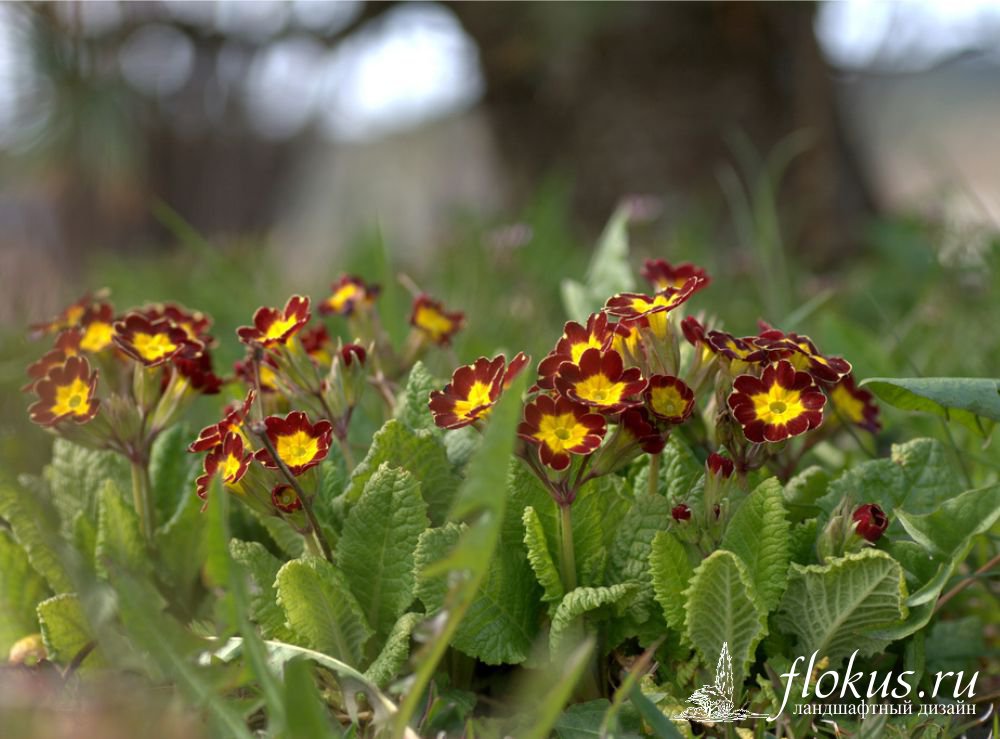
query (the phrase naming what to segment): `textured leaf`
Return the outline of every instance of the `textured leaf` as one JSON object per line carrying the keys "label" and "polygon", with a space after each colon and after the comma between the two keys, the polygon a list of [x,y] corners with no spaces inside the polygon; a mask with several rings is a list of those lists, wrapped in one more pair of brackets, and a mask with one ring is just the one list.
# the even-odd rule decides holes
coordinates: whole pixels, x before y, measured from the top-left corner
{"label": "textured leaf", "polygon": [[281,551],[291,558],[300,558],[305,552],[305,543],[303,538],[286,520],[267,515],[262,515],[256,511],[251,510],[252,514],[264,527],[273,541]]}
{"label": "textured leaf", "polygon": [[547,602],[560,601],[564,594],[563,587],[557,566],[549,550],[545,532],[539,519],[533,508],[529,506],[524,509],[523,522],[525,530],[524,543],[527,549],[527,556],[536,577],[543,590],[542,600]]}
{"label": "textured leaf", "polygon": [[482,439],[481,434],[470,426],[446,431],[442,437],[448,460],[454,468],[461,468],[466,465],[479,445]]}
{"label": "textured leaf", "polygon": [[[668,441],[661,455],[658,492],[664,495],[668,501],[675,502],[688,496],[703,477],[705,469],[692,452],[682,441],[672,436]],[[637,471],[633,486],[634,490],[643,492],[648,490],[649,465],[647,464]]]}
{"label": "textured leaf", "polygon": [[278,593],[274,583],[283,563],[275,557],[259,542],[248,542],[234,539],[228,544],[232,558],[247,569],[254,586],[250,596],[250,618],[259,625],[265,638],[283,641],[294,641],[294,636],[287,625],[284,611],[277,602]]}
{"label": "textured leaf", "polygon": [[408,428],[414,431],[427,430],[438,432],[428,405],[430,392],[441,388],[444,385],[431,375],[421,361],[417,361],[411,369],[407,383],[401,394],[396,410],[395,417]]}
{"label": "textured leaf", "polygon": [[129,462],[117,452],[92,450],[62,439],[56,439],[53,444],[51,463],[45,469],[43,475],[51,492],[52,501],[59,513],[65,532],[78,513],[83,512],[92,520],[97,520],[98,499],[106,481],[112,479],[121,494],[131,490],[131,476]]}
{"label": "textured leaf", "polygon": [[608,297],[620,292],[627,292],[635,289],[635,282],[628,256],[629,250],[627,228],[629,220],[629,208],[621,205],[613,214],[599,240],[585,277],[585,284],[568,279],[562,281],[562,295],[564,308],[571,320],[585,322],[589,314],[600,309]]}
{"label": "textured leaf", "polygon": [[[560,717],[553,728],[557,739],[596,739],[602,736],[600,729],[606,713],[612,707],[608,699],[599,699],[570,705]],[[641,736],[641,722],[635,712],[627,705],[620,712],[620,729],[628,735]],[[613,732],[606,736],[617,736]]]}
{"label": "textured leaf", "polygon": [[328,709],[315,684],[312,667],[305,658],[296,658],[285,663],[283,672],[284,692],[282,706],[285,710],[287,725],[286,739],[312,739],[316,737],[330,738],[343,736],[339,726],[335,729],[330,720]]}
{"label": "textured leaf", "polygon": [[653,596],[651,576],[649,570],[649,557],[654,536],[668,528],[671,522],[670,503],[666,497],[642,493],[636,496],[632,506],[620,524],[610,551],[607,578],[609,584],[631,582],[638,584],[637,596],[629,605],[629,615],[637,624],[646,621],[649,616]]}
{"label": "textured leaf", "polygon": [[149,573],[152,569],[152,564],[135,510],[124,502],[113,480],[107,480],[99,499],[98,522],[95,555],[95,560],[98,572],[107,576],[110,570],[120,567],[139,573]]}
{"label": "textured leaf", "polygon": [[717,663],[724,644],[727,644],[732,660],[735,685],[739,685],[746,674],[757,644],[767,633],[766,613],[760,605],[747,569],[737,556],[725,550],[716,550],[695,569],[686,598],[686,624],[688,637],[706,663],[713,666]]}
{"label": "textured leaf", "polygon": [[[150,457],[149,469],[152,497],[155,503],[157,513],[156,520],[161,523],[172,518],[183,508],[194,485],[195,478],[199,473],[199,457],[188,452],[187,447],[192,437],[191,433],[184,425],[177,425],[169,428],[159,436],[153,446]],[[128,491],[128,487],[119,487],[122,492]]]}
{"label": "textured leaf", "polygon": [[726,529],[721,546],[737,555],[745,566],[765,611],[770,611],[776,606],[786,585],[790,559],[789,542],[789,525],[786,518],[782,486],[776,478],[771,478],[759,485],[737,510]]}
{"label": "textured leaf", "polygon": [[350,591],[343,575],[335,566],[321,559],[311,557],[287,562],[278,572],[276,579],[279,605],[283,608],[288,624],[294,633],[315,649],[355,666],[361,664],[365,646],[372,633],[356,600]]}
{"label": "textured leaf", "polygon": [[365,672],[365,677],[375,684],[382,688],[387,687],[399,674],[409,660],[410,652],[410,638],[413,631],[423,618],[423,614],[407,613],[402,615],[394,625],[380,653]]}
{"label": "textured leaf", "polygon": [[345,494],[346,501],[353,503],[359,499],[366,483],[382,463],[387,462],[408,472],[420,483],[422,493],[428,505],[428,514],[433,524],[438,525],[443,522],[452,504],[459,486],[459,480],[452,471],[444,448],[438,438],[429,431],[414,432],[404,426],[398,419],[388,421],[374,436],[368,454],[355,470]]}
{"label": "textured leaf", "polygon": [[[93,640],[82,606],[75,594],[62,594],[40,602],[37,607],[37,614],[43,640],[49,659],[60,664],[67,665]],[[94,658],[92,654],[87,659],[89,664]]]}
{"label": "textured leaf", "polygon": [[990,422],[1000,421],[1000,380],[981,378],[868,378],[861,383],[883,401],[899,409],[928,413],[958,422],[978,433],[986,435]]}
{"label": "textured leaf", "polygon": [[56,523],[38,499],[32,496],[30,491],[21,491],[15,488],[0,484],[0,516],[7,521],[13,532],[15,539],[26,554],[32,566],[46,581],[54,593],[64,593],[73,590],[72,582],[55,548],[56,534]]}
{"label": "textured leaf", "polygon": [[815,516],[818,512],[816,501],[826,493],[830,478],[829,474],[823,469],[817,466],[810,466],[793,477],[786,483],[784,490],[785,502],[791,516],[793,523]]}
{"label": "textured leaf", "polygon": [[779,626],[798,638],[797,654],[811,654],[816,650],[821,657],[829,657],[832,667],[857,648],[864,657],[884,648],[890,640],[877,635],[876,631],[892,626],[906,617],[906,588],[902,570],[898,562],[884,552],[872,548],[834,560],[827,565],[792,566],[791,574],[778,617]]}
{"label": "textured leaf", "polygon": [[7,531],[0,529],[0,655],[6,655],[11,645],[20,638],[38,632],[36,604],[48,596],[49,590],[44,580],[31,566],[26,554]]}
{"label": "textured leaf", "polygon": [[188,487],[183,501],[172,518],[163,525],[156,533],[158,563],[163,577],[181,596],[193,597],[194,591],[198,585],[202,565],[204,561],[206,548],[206,517],[201,513],[202,501],[196,495],[193,487]]}
{"label": "textured leaf", "polygon": [[617,584],[607,587],[580,587],[566,594],[560,603],[552,619],[550,631],[550,653],[554,659],[560,659],[566,649],[574,647],[583,640],[584,630],[581,618],[586,614],[617,603],[629,596],[636,590],[636,584]]}
{"label": "textured leaf", "polygon": [[369,479],[359,500],[350,510],[337,549],[337,559],[350,587],[369,623],[379,635],[386,636],[414,597],[413,555],[421,534],[428,526],[427,506],[420,494],[420,484],[407,472],[384,463]]}
{"label": "textured leaf", "polygon": [[661,531],[656,534],[652,542],[649,558],[653,592],[657,601],[663,610],[668,625],[680,634],[685,635],[686,609],[686,594],[693,572],[686,550],[673,534],[667,531]]}

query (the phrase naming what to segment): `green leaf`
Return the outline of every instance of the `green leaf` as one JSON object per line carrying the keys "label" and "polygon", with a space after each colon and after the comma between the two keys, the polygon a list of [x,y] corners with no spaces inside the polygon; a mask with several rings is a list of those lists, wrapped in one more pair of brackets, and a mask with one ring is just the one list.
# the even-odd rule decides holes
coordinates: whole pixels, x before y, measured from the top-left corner
{"label": "green leaf", "polygon": [[427,505],[421,496],[419,482],[408,472],[383,463],[369,479],[359,500],[350,510],[337,549],[337,559],[349,585],[369,623],[379,635],[386,636],[414,597],[413,556],[421,534],[428,526]]}
{"label": "green leaf", "polygon": [[251,514],[264,526],[272,540],[282,552],[291,558],[300,558],[305,552],[305,544],[303,536],[286,520],[268,515],[263,515],[251,509]]}
{"label": "green leaf", "polygon": [[902,569],[897,561],[884,552],[872,548],[834,560],[827,565],[793,566],[777,620],[781,628],[796,636],[798,640],[797,654],[809,655],[816,651],[822,657],[829,657],[832,666],[856,649],[865,657],[884,648],[892,640],[876,635],[877,631],[891,626],[906,618],[906,588]]}
{"label": "green leaf", "polygon": [[[611,707],[611,701],[601,698],[571,705],[565,710],[553,727],[557,739],[596,739],[602,736],[600,729],[605,715]],[[620,711],[621,720],[621,729],[628,735],[641,736],[641,722],[633,710]],[[612,737],[617,735],[610,732],[607,736]]]}
{"label": "green leaf", "polygon": [[585,321],[590,314],[600,309],[608,298],[617,293],[635,290],[635,280],[628,260],[629,250],[627,228],[629,220],[629,208],[621,205],[613,214],[599,240],[585,277],[585,284],[567,279],[562,282],[562,295],[564,307],[571,320]]}
{"label": "green leaf", "polygon": [[685,626],[686,616],[686,591],[689,586],[693,571],[685,548],[670,531],[662,531],[657,533],[652,542],[649,559],[653,590],[656,600],[663,610],[668,625],[681,634],[686,634]]}
{"label": "green leaf", "polygon": [[441,388],[442,384],[428,372],[423,362],[417,361],[412,368],[406,385],[401,394],[396,410],[395,417],[408,428],[413,431],[430,430],[439,433],[434,423],[432,415],[428,407],[430,393]]}
{"label": "green leaf", "polygon": [[120,492],[131,490],[131,475],[129,463],[124,456],[112,451],[100,451],[86,448],[62,439],[56,439],[53,444],[51,463],[44,469],[43,476],[49,486],[52,501],[59,513],[65,532],[77,514],[82,512],[92,520],[97,519],[98,499],[107,479],[113,480]]}
{"label": "green leaf", "polygon": [[573,648],[583,640],[585,631],[582,623],[584,615],[617,603],[634,593],[637,585],[630,583],[613,585],[606,587],[579,587],[565,595],[552,618],[550,633],[550,653],[554,659],[561,659],[566,649]]}
{"label": "green leaf", "polygon": [[630,696],[630,700],[644,720],[653,730],[653,735],[658,739],[681,739],[682,735],[667,716],[642,692],[640,686],[637,682],[633,687]]}
{"label": "green leaf", "polygon": [[516,734],[524,739],[548,739],[562,711],[583,674],[589,667],[594,646],[593,640],[589,639],[573,648],[559,664],[558,674],[548,674],[544,671],[537,681],[528,684],[526,690],[534,706],[529,710],[525,728]]}
{"label": "green leaf", "polygon": [[860,383],[883,401],[899,409],[933,414],[960,423],[985,437],[991,422],[1000,421],[1000,380],[981,378],[870,378]]}
{"label": "green leaf", "polygon": [[[705,469],[692,452],[682,441],[672,436],[661,454],[660,469],[660,480],[658,489],[672,504],[688,497],[703,476]],[[636,474],[632,488],[637,491],[646,491],[648,487],[649,466],[647,462]]]}
{"label": "green leaf", "polygon": [[43,578],[33,570],[26,554],[7,531],[0,529],[0,654],[6,655],[11,645],[22,637],[38,632],[36,605],[50,593]]}
{"label": "green leaf", "polygon": [[365,672],[365,677],[373,683],[385,689],[399,674],[409,660],[410,650],[410,638],[413,631],[423,618],[423,614],[413,613],[404,613],[394,625],[389,634],[381,651]]}
{"label": "green leaf", "polygon": [[258,542],[247,542],[233,538],[229,545],[231,555],[234,560],[246,568],[255,586],[250,597],[250,618],[259,625],[265,638],[283,641],[294,641],[294,636],[287,625],[284,612],[277,602],[278,592],[275,586],[276,577],[283,563]]}
{"label": "green leaf", "polygon": [[124,502],[113,480],[107,480],[99,499],[98,522],[95,556],[97,571],[105,576],[109,574],[109,568],[123,568],[139,573],[149,573],[152,569],[152,564],[135,510]]}
{"label": "green leaf", "polygon": [[[60,664],[67,665],[93,640],[83,607],[75,594],[62,594],[40,602],[37,607],[37,614],[43,640],[49,659]],[[93,663],[93,655],[87,657],[88,666]]]}
{"label": "green leaf", "polygon": [[717,550],[702,562],[695,570],[687,593],[686,620],[688,638],[708,665],[716,665],[723,646],[727,643],[732,660],[735,685],[739,685],[746,674],[757,644],[767,633],[766,611],[762,608],[746,567],[736,555],[726,550]]}
{"label": "green leaf", "polygon": [[283,608],[290,628],[308,644],[314,648],[352,665],[361,665],[365,646],[372,633],[356,600],[350,591],[343,574],[333,565],[321,559],[311,557],[288,562],[280,569],[276,578],[279,605]]}
{"label": "green leaf", "polygon": [[791,515],[793,523],[815,516],[818,512],[816,501],[826,493],[830,478],[826,470],[817,466],[810,466],[796,475],[787,482],[784,489],[785,503]]}
{"label": "green leaf", "polygon": [[73,590],[72,582],[57,550],[58,540],[56,533],[57,524],[41,502],[28,491],[23,491],[0,483],[0,516],[8,522],[17,542],[26,554],[32,566],[46,581],[54,593],[64,593]]}
{"label": "green leaf", "polygon": [[320,737],[340,737],[343,733],[331,723],[326,706],[316,687],[313,675],[313,666],[304,658],[296,658],[285,663],[283,674],[285,688],[284,701],[287,725],[287,739],[314,739]]}
{"label": "green leaf", "polygon": [[560,601],[564,594],[563,587],[558,569],[549,550],[545,531],[540,520],[533,507],[529,506],[524,509],[523,522],[525,531],[524,542],[527,549],[527,556],[536,577],[543,590],[542,600],[546,602]]}
{"label": "green leaf", "polygon": [[[174,518],[179,511],[183,509],[194,486],[194,481],[199,471],[199,457],[186,451],[192,437],[190,432],[183,424],[167,428],[156,440],[151,451],[149,469],[152,496],[157,512],[156,520],[160,522]],[[120,490],[125,491],[129,489],[121,486]]]}
{"label": "green leaf", "polygon": [[638,586],[636,597],[629,605],[629,616],[639,624],[648,619],[653,597],[652,580],[649,570],[649,558],[653,539],[656,534],[667,529],[672,522],[670,501],[664,496],[643,493],[636,496],[631,507],[619,526],[610,550],[607,578],[608,583],[635,582]]}
{"label": "green leaf", "polygon": [[776,606],[786,585],[790,560],[789,541],[789,526],[786,516],[782,486],[776,478],[770,478],[759,485],[737,510],[726,529],[721,546],[737,555],[745,566],[764,610],[769,612]]}
{"label": "green leaf", "polygon": [[196,494],[193,487],[188,487],[185,497],[172,518],[159,528],[155,535],[157,556],[161,574],[176,592],[178,597],[186,602],[190,602],[198,586],[206,549],[206,535],[205,516],[201,512],[203,502]]}
{"label": "green leaf", "polygon": [[438,525],[443,522],[454,500],[460,482],[452,471],[444,448],[438,438],[430,431],[413,432],[396,419],[391,419],[374,436],[367,456],[355,469],[350,483],[345,493],[345,499],[352,503],[359,499],[366,483],[382,463],[387,462],[408,472],[420,483],[422,493],[428,505],[428,514],[433,524]]}

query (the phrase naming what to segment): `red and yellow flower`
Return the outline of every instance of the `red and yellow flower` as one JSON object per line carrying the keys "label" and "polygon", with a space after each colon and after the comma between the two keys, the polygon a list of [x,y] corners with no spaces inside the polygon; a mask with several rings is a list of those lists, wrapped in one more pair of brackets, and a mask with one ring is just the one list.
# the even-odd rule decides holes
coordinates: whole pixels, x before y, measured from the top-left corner
{"label": "red and yellow flower", "polygon": [[86,423],[96,416],[99,406],[99,400],[96,396],[98,373],[91,370],[88,360],[80,355],[67,358],[63,364],[50,369],[46,376],[35,384],[33,389],[39,399],[28,409],[32,421],[42,426],[51,427],[65,420],[70,420],[78,424]]}
{"label": "red and yellow flower", "polygon": [[651,454],[658,454],[663,451],[667,440],[665,435],[658,430],[644,408],[630,408],[622,415],[620,428],[624,434],[634,440],[644,452]]}
{"label": "red and yellow flower", "polygon": [[[266,433],[278,456],[290,470],[292,474],[297,476],[320,463],[326,456],[329,450],[332,438],[332,424],[324,419],[312,424],[304,412],[294,410],[285,417],[271,416],[264,420]],[[267,468],[278,469],[278,464],[265,447],[256,452],[257,459]]]}
{"label": "red and yellow flower", "polygon": [[821,382],[835,383],[850,373],[852,368],[850,363],[841,357],[824,355],[819,352],[816,346],[808,336],[792,333],[788,334],[762,323],[762,331],[754,341],[756,345],[767,351],[772,362],[781,359],[789,361],[796,369],[808,372]]}
{"label": "red and yellow flower", "polygon": [[429,406],[437,426],[447,429],[457,429],[472,424],[488,415],[504,391],[529,361],[522,351],[508,364],[503,355],[498,355],[491,360],[481,357],[473,364],[460,367],[454,372],[450,383],[441,391],[435,391],[430,394]]}
{"label": "red and yellow flower", "polygon": [[213,395],[219,393],[224,382],[222,378],[215,374],[211,355],[209,350],[205,349],[192,359],[181,354],[174,357],[173,364],[174,369],[187,381],[190,388],[205,395]]}
{"label": "red and yellow flower", "polygon": [[443,305],[423,293],[414,299],[409,323],[421,334],[434,343],[441,345],[448,345],[452,337],[464,326],[465,318],[463,312],[450,312],[444,309]]}
{"label": "red and yellow flower", "polygon": [[850,423],[877,434],[881,429],[881,424],[879,418],[879,409],[871,392],[857,386],[853,374],[848,374],[835,385],[827,391],[836,417],[846,423]]}
{"label": "red and yellow flower", "polygon": [[701,286],[704,280],[696,276],[690,278],[680,287],[668,287],[651,296],[639,293],[622,293],[614,296],[607,301],[605,309],[609,314],[623,319],[646,318],[653,333],[657,338],[662,338],[666,335],[668,314],[686,302]]}
{"label": "red and yellow flower", "polygon": [[625,369],[622,357],[617,351],[611,350],[588,349],[582,353],[579,363],[563,362],[554,381],[560,394],[575,402],[610,413],[616,413],[641,404],[641,399],[637,397],[645,390],[647,384],[638,368]]}
{"label": "red and yellow flower", "polygon": [[271,491],[271,502],[278,510],[284,513],[292,513],[302,508],[302,502],[292,485],[286,483],[282,483],[273,487]]}
{"label": "red and yellow flower", "polygon": [[237,360],[234,364],[234,371],[237,377],[249,387],[258,389],[261,393],[269,393],[278,391],[278,367],[272,356],[266,354],[259,363],[259,379],[256,375],[251,351],[249,356],[243,360]]}
{"label": "red and yellow flower", "polygon": [[79,351],[82,332],[79,328],[64,329],[57,338],[54,348],[49,351],[29,366],[27,370],[29,382],[21,388],[21,392],[27,392],[32,390],[37,382],[45,377],[51,369],[62,365],[69,357],[78,355]]}
{"label": "red and yellow flower", "polygon": [[560,365],[564,362],[578,363],[586,350],[591,348],[602,350],[608,349],[613,336],[614,326],[609,325],[607,315],[602,311],[589,316],[586,326],[573,322],[566,322],[563,335],[552,352],[540,362],[538,369],[539,379],[537,384],[540,388],[553,389],[556,375]]}
{"label": "red and yellow flower", "polygon": [[755,443],[779,442],[817,427],[821,424],[826,399],[808,373],[798,371],[786,360],[767,367],[760,378],[749,375],[741,375],[734,380],[733,390],[726,401],[748,440]]}
{"label": "red and yellow flower", "polygon": [[524,421],[518,426],[518,435],[526,441],[538,447],[540,460],[545,465],[557,471],[567,469],[571,460],[570,455],[589,455],[599,447],[606,431],[606,425],[603,415],[591,412],[590,408],[563,397],[556,399],[542,394],[524,408]]}
{"label": "red and yellow flower", "polygon": [[212,322],[211,317],[200,311],[188,309],[176,303],[170,302],[166,303],[159,303],[145,306],[140,312],[152,321],[168,320],[185,332],[190,340],[207,345],[214,345],[214,338],[209,335]]}
{"label": "red and yellow flower", "polygon": [[115,316],[113,306],[105,302],[92,304],[87,308],[81,321],[81,334],[78,345],[81,350],[94,354],[101,352],[113,344]]}
{"label": "red and yellow flower", "polygon": [[304,330],[299,334],[299,338],[306,353],[319,364],[328,365],[332,360],[333,342],[324,324],[318,324]]}
{"label": "red and yellow flower", "polygon": [[204,428],[200,433],[197,439],[189,445],[188,450],[192,452],[199,452],[208,451],[222,444],[228,433],[236,433],[244,439],[245,444],[249,447],[249,442],[242,429],[256,396],[255,390],[250,389],[242,403],[228,409],[220,422]]}
{"label": "red and yellow flower", "polygon": [[711,280],[704,269],[690,263],[682,263],[674,266],[662,259],[646,259],[640,274],[658,291],[668,288],[681,288],[692,277],[700,278],[698,289],[706,288]]}
{"label": "red and yellow flower", "polygon": [[203,349],[203,345],[190,339],[185,331],[166,319],[154,321],[139,313],[129,313],[123,320],[116,323],[113,340],[116,346],[130,357],[149,367],[159,366],[179,355],[183,355],[190,358],[196,357]]}
{"label": "red and yellow flower", "polygon": [[106,295],[106,291],[101,291],[97,295],[90,293],[85,294],[54,317],[46,321],[30,325],[29,329],[32,337],[37,337],[80,325],[89,306],[97,300]]}
{"label": "red and yellow flower", "polygon": [[705,345],[728,366],[730,373],[734,375],[742,373],[752,365],[758,365],[768,360],[768,355],[765,350],[754,345],[753,338],[737,338],[726,332],[712,330],[705,337]]}
{"label": "red and yellow flower", "polygon": [[667,375],[653,375],[649,380],[648,386],[644,394],[647,408],[655,417],[672,424],[680,424],[687,420],[693,412],[695,401],[694,393],[683,381],[676,377]]}
{"label": "red and yellow flower", "polygon": [[196,479],[196,490],[199,497],[205,500],[213,477],[218,474],[225,485],[235,487],[245,475],[253,459],[253,453],[246,448],[243,437],[238,433],[230,431],[225,436],[222,442],[213,448],[204,460],[203,474]]}
{"label": "red and yellow flower", "polygon": [[368,285],[358,277],[350,275],[344,275],[331,285],[331,295],[323,300],[319,305],[320,314],[350,315],[357,309],[371,306],[379,295],[380,289],[378,285]]}
{"label": "red and yellow flower", "polygon": [[311,318],[309,298],[293,294],[286,303],[283,309],[268,307],[260,307],[253,316],[253,326],[245,326],[238,329],[236,333],[242,342],[249,345],[259,345],[267,348],[285,345]]}

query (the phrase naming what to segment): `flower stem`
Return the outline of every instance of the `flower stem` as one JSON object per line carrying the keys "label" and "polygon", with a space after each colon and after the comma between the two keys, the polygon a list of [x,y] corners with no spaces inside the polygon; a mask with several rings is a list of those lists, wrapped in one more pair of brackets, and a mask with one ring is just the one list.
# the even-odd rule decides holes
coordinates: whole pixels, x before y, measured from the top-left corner
{"label": "flower stem", "polygon": [[320,544],[315,530],[312,529],[308,532],[303,534],[307,552],[312,556],[323,559],[325,555]]}
{"label": "flower stem", "polygon": [[131,466],[132,489],[134,506],[139,519],[142,532],[148,544],[152,544],[155,528],[155,515],[150,498],[150,480],[147,466],[144,461],[132,460]]}
{"label": "flower stem", "polygon": [[656,495],[659,488],[659,477],[661,454],[652,454],[651,457],[649,466],[648,489],[649,495]]}
{"label": "flower stem", "polygon": [[353,454],[350,449],[349,443],[346,437],[342,437],[335,434],[335,437],[342,453],[346,466],[348,474],[355,469],[356,465]]}
{"label": "flower stem", "polygon": [[560,569],[564,591],[568,593],[577,588],[576,569],[572,526],[571,505],[559,503],[560,519],[560,536],[561,546]]}

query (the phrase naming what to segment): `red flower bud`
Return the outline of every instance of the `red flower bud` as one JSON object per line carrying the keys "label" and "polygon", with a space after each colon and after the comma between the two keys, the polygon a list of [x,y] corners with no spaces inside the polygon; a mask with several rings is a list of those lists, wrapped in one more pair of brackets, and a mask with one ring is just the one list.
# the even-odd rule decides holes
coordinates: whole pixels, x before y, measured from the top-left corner
{"label": "red flower bud", "polygon": [[366,362],[367,354],[365,348],[357,344],[345,344],[340,350],[345,366],[351,366],[353,360],[357,360],[362,367]]}
{"label": "red flower bud", "polygon": [[858,535],[870,542],[876,542],[883,534],[888,527],[889,521],[885,513],[878,505],[870,503],[859,506],[852,515],[852,519],[857,524],[855,529]]}
{"label": "red flower bud", "polygon": [[675,521],[689,521],[692,515],[690,508],[684,504],[680,504],[672,508],[671,514]]}
{"label": "red flower bud", "polygon": [[734,473],[734,464],[733,460],[716,453],[711,453],[706,462],[709,472],[716,477],[728,478]]}

